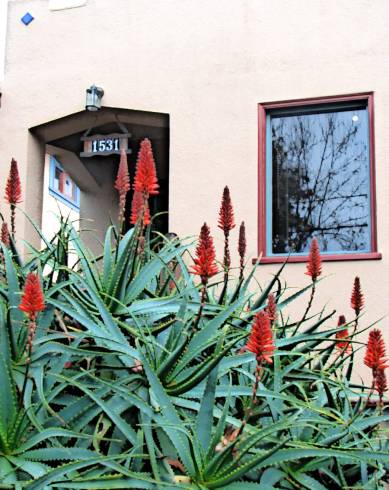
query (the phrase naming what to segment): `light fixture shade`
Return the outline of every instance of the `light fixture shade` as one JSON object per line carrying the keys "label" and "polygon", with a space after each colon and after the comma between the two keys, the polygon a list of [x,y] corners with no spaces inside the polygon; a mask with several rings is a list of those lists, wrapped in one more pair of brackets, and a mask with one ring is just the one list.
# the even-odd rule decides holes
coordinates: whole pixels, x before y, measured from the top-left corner
{"label": "light fixture shade", "polygon": [[86,90],[86,104],[85,106],[86,110],[91,111],[97,111],[101,109],[101,100],[104,94],[104,90],[101,88],[94,85],[91,86],[91,87]]}

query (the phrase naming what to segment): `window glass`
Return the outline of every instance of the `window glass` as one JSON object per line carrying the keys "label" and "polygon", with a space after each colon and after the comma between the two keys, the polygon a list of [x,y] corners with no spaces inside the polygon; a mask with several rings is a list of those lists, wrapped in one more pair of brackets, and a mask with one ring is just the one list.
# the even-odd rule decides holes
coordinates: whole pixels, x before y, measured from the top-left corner
{"label": "window glass", "polygon": [[370,250],[370,218],[369,143],[368,112],[366,106],[360,104],[354,107],[334,106],[330,108],[326,106],[273,111],[268,114],[267,123],[268,172],[271,176],[269,188],[271,193],[268,198],[271,215],[269,221],[272,230],[268,235],[268,253],[273,254],[306,253],[309,249],[311,239],[314,235],[318,240],[321,251],[325,253],[365,252]]}
{"label": "window glass", "polygon": [[50,173],[50,192],[55,198],[60,200],[66,204],[78,210],[80,197],[79,193],[79,189],[75,183],[65,171],[59,161],[52,157],[51,156]]}
{"label": "window glass", "polygon": [[55,168],[54,181],[54,190],[58,192],[60,191],[60,182],[61,174],[63,173],[61,169],[60,168],[56,166]]}

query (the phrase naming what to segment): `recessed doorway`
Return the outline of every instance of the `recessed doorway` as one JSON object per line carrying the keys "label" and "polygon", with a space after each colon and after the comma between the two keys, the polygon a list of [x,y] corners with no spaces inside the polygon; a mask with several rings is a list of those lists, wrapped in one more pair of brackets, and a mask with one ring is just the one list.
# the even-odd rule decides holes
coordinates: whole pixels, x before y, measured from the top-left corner
{"label": "recessed doorway", "polygon": [[[103,238],[103,234],[111,222],[116,223],[118,212],[118,196],[114,186],[120,158],[119,154],[88,156],[83,156],[84,145],[83,136],[106,135],[120,132],[129,134],[127,156],[131,182],[134,180],[137,156],[141,141],[145,138],[149,138],[152,144],[160,188],[160,193],[150,199],[150,208],[152,215],[157,215],[152,226],[154,230],[164,233],[168,232],[169,188],[169,116],[165,114],[105,107],[97,113],[82,111],[29,129],[45,146],[45,153],[54,158],[79,191],[79,205],[80,227],[84,239],[93,251],[97,251]],[[131,226],[129,220],[132,196],[132,189],[128,194],[126,206],[125,226],[126,230]],[[45,186],[49,180],[45,178]]]}

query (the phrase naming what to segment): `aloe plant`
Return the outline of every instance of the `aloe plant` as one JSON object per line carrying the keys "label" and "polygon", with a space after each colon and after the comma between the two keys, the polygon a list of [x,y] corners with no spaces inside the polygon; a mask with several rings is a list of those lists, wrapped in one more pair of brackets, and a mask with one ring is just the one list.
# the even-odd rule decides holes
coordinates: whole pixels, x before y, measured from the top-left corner
{"label": "aloe plant", "polygon": [[[214,489],[298,489],[384,488],[389,467],[388,433],[385,426],[389,418],[378,401],[370,382],[356,384],[352,377],[355,353],[364,347],[358,337],[367,328],[360,317],[338,326],[334,310],[311,311],[311,298],[320,292],[320,279],[293,293],[283,282],[284,263],[271,280],[259,289],[256,279],[260,263],[247,272],[243,264],[244,248],[240,243],[240,266],[236,278],[226,259],[222,273],[215,274],[215,265],[206,281],[196,281],[191,265],[192,240],[169,240],[140,223],[123,235],[114,226],[108,227],[100,256],[93,256],[67,218],[60,216],[58,233],[50,241],[33,225],[44,243],[41,250],[32,248],[26,261],[19,255],[14,241],[2,247],[0,278],[0,488],[53,489],[61,488]],[[268,308],[267,299],[272,292],[278,319],[271,320],[275,351],[271,362],[258,366],[255,354],[245,349],[255,314]],[[47,307],[38,317],[29,370],[26,354],[27,322],[19,307],[26,278],[31,271],[40,275]],[[305,296],[309,305],[296,319],[289,316],[289,304]],[[340,350],[337,338],[344,338],[346,329],[347,349]]]}

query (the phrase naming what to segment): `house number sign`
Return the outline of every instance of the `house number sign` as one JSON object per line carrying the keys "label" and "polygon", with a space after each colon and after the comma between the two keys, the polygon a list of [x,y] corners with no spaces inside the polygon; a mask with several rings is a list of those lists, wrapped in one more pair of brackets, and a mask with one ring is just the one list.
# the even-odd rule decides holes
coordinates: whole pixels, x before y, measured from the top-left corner
{"label": "house number sign", "polygon": [[83,136],[80,140],[84,142],[84,151],[80,153],[80,157],[104,156],[115,154],[119,154],[123,148],[128,154],[132,152],[128,147],[128,140],[131,134],[127,133],[113,133],[115,134],[101,135]]}
{"label": "house number sign", "polygon": [[115,151],[119,151],[119,138],[101,138],[103,139],[98,139],[92,140],[92,153],[102,153]]}

